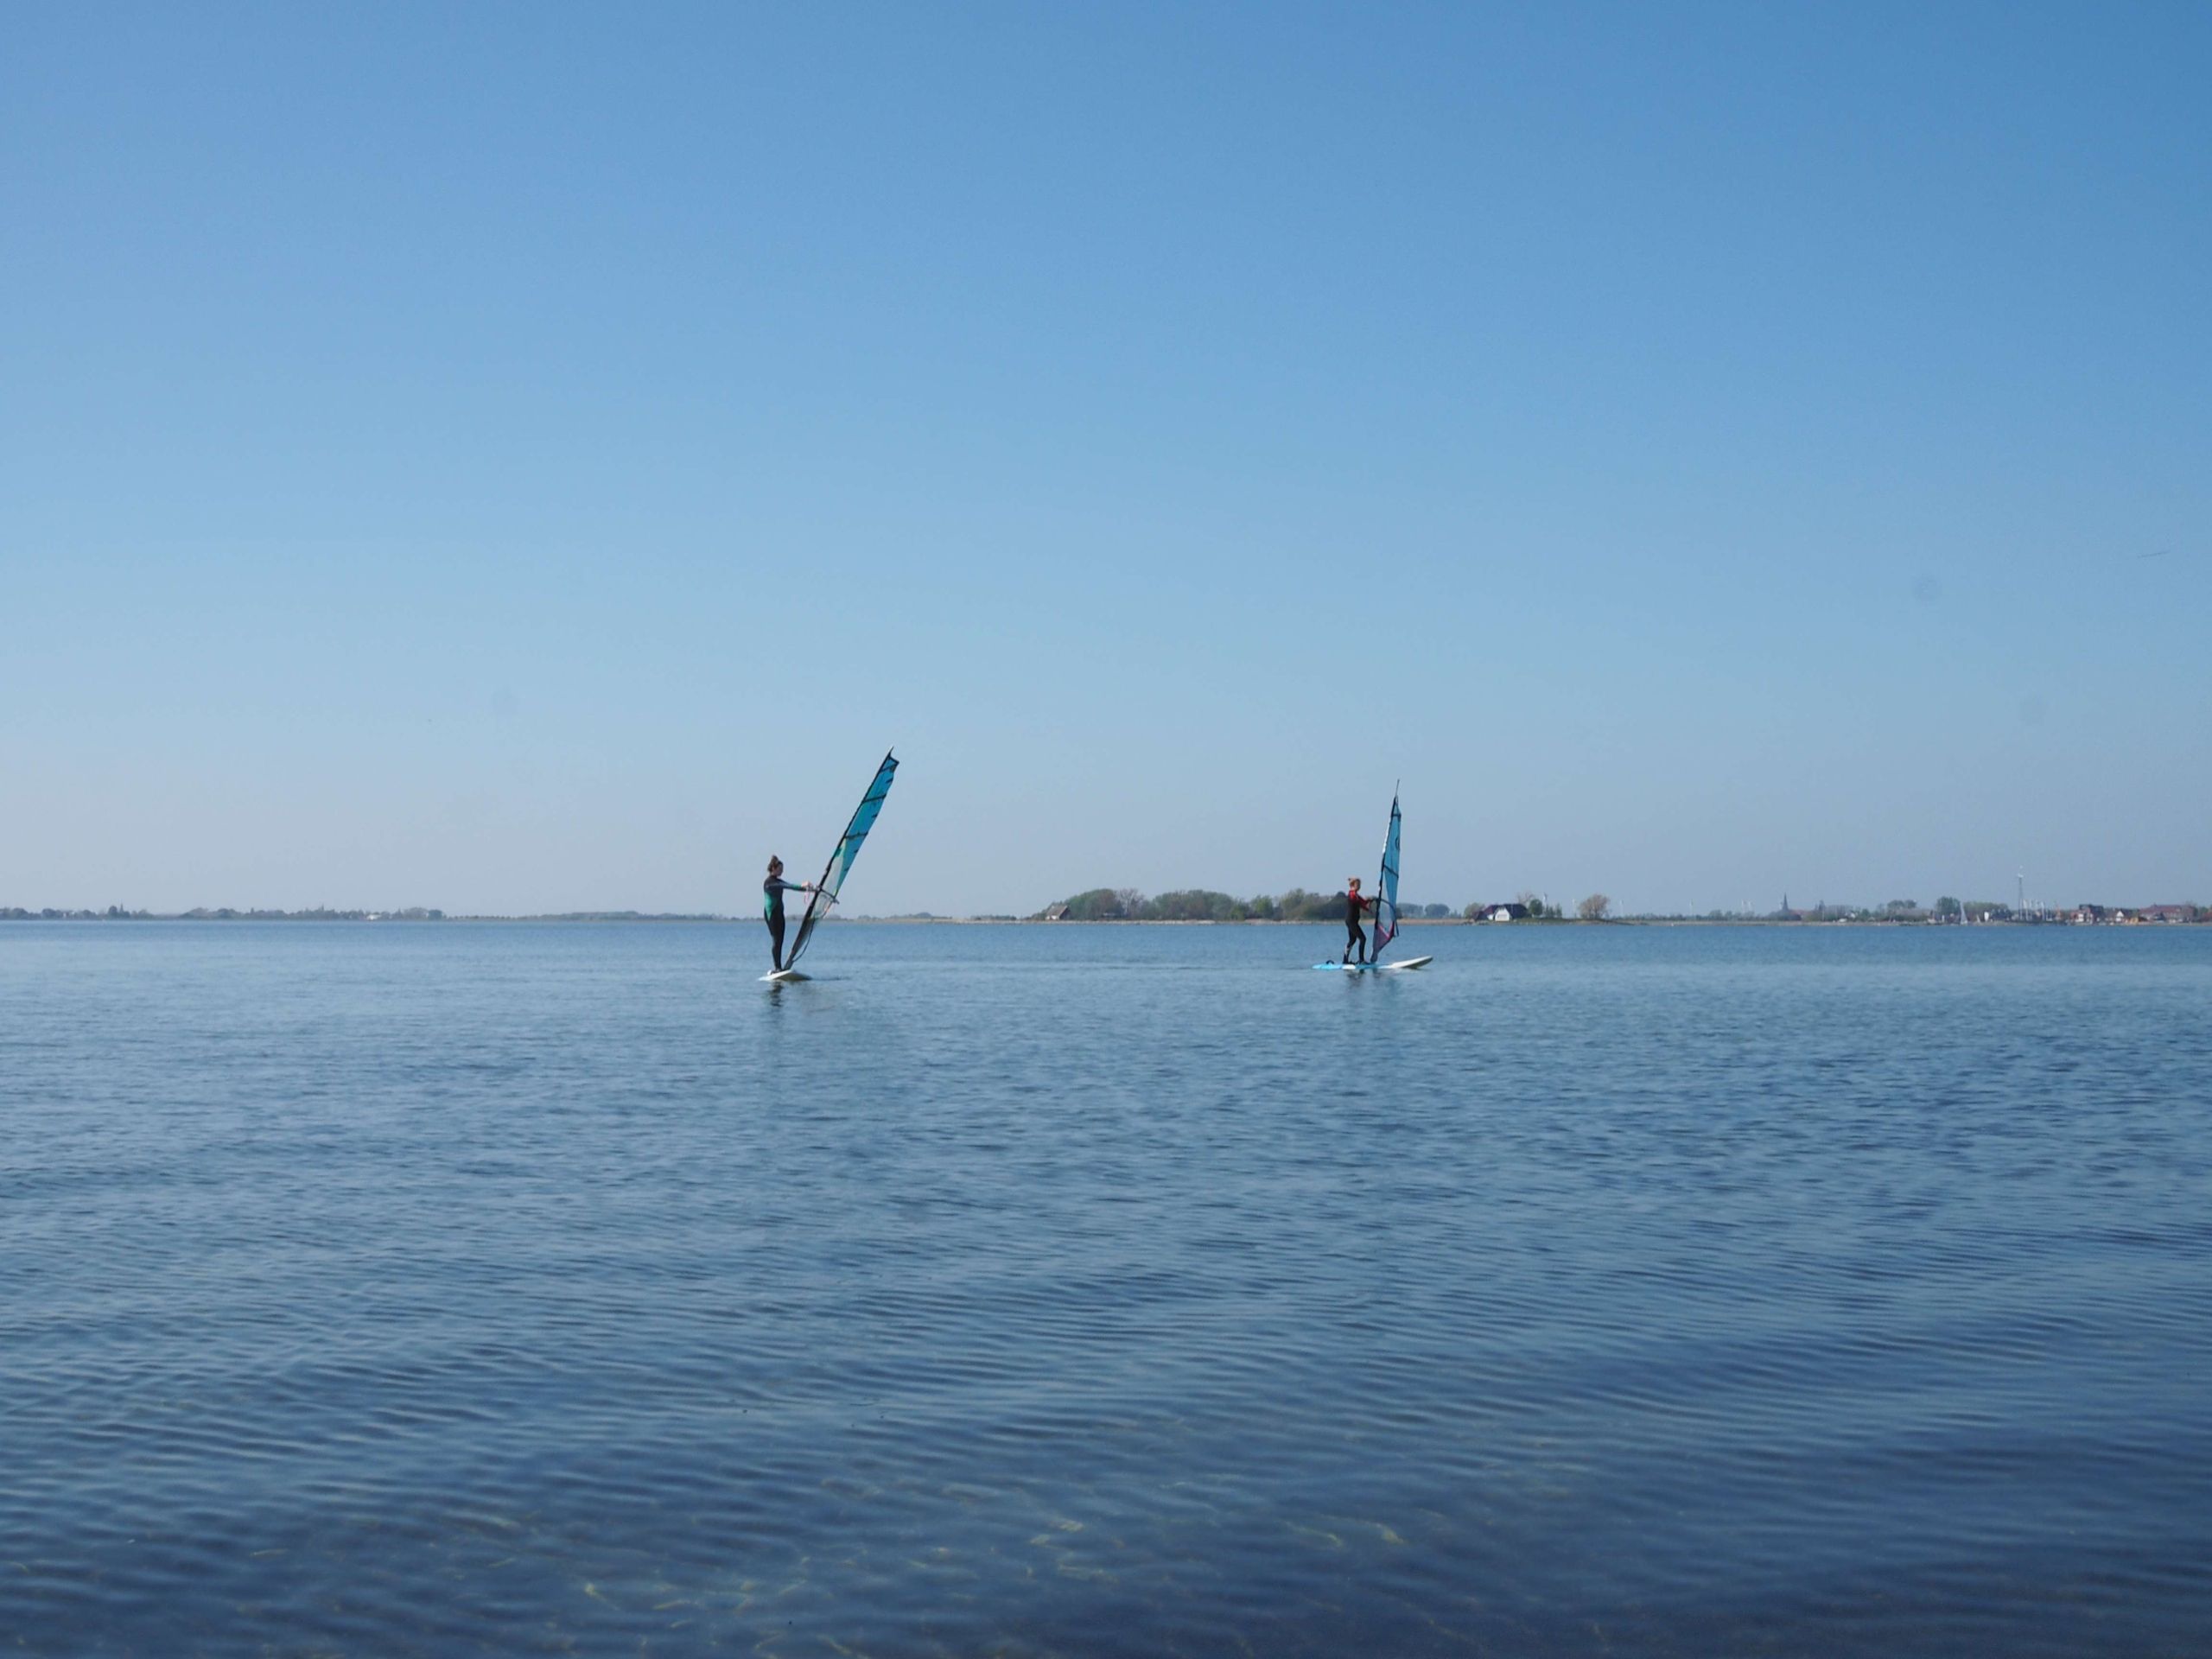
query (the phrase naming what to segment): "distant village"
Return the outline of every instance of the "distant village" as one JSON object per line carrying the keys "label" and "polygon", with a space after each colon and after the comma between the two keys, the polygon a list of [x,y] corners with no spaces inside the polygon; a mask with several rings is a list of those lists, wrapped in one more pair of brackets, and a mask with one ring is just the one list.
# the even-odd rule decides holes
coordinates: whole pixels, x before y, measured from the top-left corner
{"label": "distant village", "polygon": [[[1821,904],[1805,911],[1791,907],[1785,894],[1782,907],[1761,919],[1780,922],[1814,923],[1896,923],[1945,925],[2124,925],[2212,923],[2212,906],[2182,901],[2124,907],[2084,903],[2066,906],[2031,906],[1940,898],[1932,907],[1923,908],[1912,900],[1892,900],[1879,908]],[[1714,912],[1700,920],[1751,919]]]}

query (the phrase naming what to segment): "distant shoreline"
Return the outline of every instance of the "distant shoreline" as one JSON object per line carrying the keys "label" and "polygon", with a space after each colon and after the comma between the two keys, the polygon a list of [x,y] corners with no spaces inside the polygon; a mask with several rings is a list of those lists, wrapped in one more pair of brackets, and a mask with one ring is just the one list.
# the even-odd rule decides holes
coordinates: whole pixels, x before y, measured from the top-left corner
{"label": "distant shoreline", "polygon": [[[153,912],[38,911],[0,907],[0,927],[10,923],[315,924],[562,925],[757,925],[758,916],[604,912],[514,915],[364,912]],[[1911,928],[1962,925],[1948,920],[1874,917],[1815,918],[1807,918],[1630,916],[1592,918],[1550,916],[1497,922],[1484,917],[1403,918],[1400,930],[1434,927],[1530,928],[1534,927]],[[968,917],[933,915],[830,917],[838,925],[1036,926],[1048,928],[1160,928],[1290,926],[1331,927],[1338,925],[1325,918],[1045,918],[999,914]],[[1963,925],[2016,927],[2089,925],[2161,926],[2175,924],[2137,918],[2090,922],[2042,918],[1995,919]]]}
{"label": "distant shoreline", "polygon": [[[71,912],[0,909],[0,922],[236,924],[240,923],[445,925],[452,923],[523,925],[618,925],[638,924],[715,925],[759,923],[758,916],[604,912],[511,915],[451,913],[416,914],[371,912],[109,912],[81,910]],[[825,919],[843,925],[1032,925],[1052,927],[1329,926],[1338,925],[1325,918],[1245,918],[1235,919],[1130,918],[1047,920],[1039,917],[1007,914],[965,916],[926,915],[831,916]],[[1400,928],[1446,926],[1641,925],[1646,918],[1528,918],[1516,924],[1495,923],[1485,918],[1401,918]],[[1698,918],[1659,918],[1689,923]]]}

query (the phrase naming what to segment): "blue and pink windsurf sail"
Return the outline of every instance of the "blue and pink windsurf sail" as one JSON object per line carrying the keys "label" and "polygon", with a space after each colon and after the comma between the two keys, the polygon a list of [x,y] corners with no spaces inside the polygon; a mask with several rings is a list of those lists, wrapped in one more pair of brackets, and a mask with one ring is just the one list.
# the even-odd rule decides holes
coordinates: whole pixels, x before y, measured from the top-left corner
{"label": "blue and pink windsurf sail", "polygon": [[841,838],[807,906],[785,959],[786,969],[796,964],[818,921],[828,912],[866,837],[879,816],[899,765],[893,754],[887,753]]}

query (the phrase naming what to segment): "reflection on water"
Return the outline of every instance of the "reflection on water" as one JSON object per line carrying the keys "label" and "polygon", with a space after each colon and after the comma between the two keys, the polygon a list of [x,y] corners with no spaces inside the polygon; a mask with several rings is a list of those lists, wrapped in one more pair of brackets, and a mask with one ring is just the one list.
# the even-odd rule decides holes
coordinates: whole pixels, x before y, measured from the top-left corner
{"label": "reflection on water", "polygon": [[753,928],[20,925],[0,928],[0,1639],[29,1653],[1800,1653],[2197,1651],[2212,1643],[2211,932],[1437,929],[1410,937],[1436,965],[1402,977],[1313,975],[1327,930],[835,927],[818,942],[811,983],[769,991]]}

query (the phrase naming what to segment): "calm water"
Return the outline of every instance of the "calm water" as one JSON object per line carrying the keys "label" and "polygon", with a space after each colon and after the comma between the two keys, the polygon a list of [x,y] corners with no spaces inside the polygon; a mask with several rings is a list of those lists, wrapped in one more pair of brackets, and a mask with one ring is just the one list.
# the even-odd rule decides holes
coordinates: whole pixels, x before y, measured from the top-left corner
{"label": "calm water", "polygon": [[40,1654],[2198,1654],[2212,1640],[2212,931],[1421,930],[1432,970],[1369,981],[1303,970],[1338,943],[1333,930],[836,927],[819,941],[814,983],[769,991],[758,927],[0,925],[0,1646]]}

